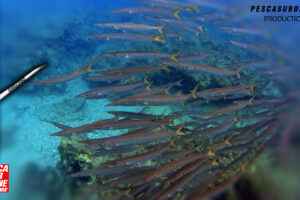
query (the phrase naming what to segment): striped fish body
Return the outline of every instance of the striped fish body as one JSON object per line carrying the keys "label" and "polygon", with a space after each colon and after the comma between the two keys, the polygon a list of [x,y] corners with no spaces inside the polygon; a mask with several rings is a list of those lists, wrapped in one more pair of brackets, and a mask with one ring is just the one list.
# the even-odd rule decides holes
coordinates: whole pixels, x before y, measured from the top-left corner
{"label": "striped fish body", "polygon": [[136,14],[171,14],[172,16],[172,12],[171,12],[168,10],[167,10],[160,8],[144,7],[133,7],[129,8],[125,8],[117,10],[111,11],[115,13],[119,13]]}
{"label": "striped fish body", "polygon": [[111,102],[113,103],[109,106],[114,105],[133,106],[149,105],[156,106],[174,104],[178,104],[183,103],[188,100],[192,98],[191,95],[155,95],[153,96],[136,96],[133,98],[127,100],[129,101],[121,101]]}
{"label": "striped fish body", "polygon": [[170,145],[168,142],[167,144],[166,144],[155,150],[140,154],[135,155],[125,158],[108,162],[103,164],[104,165],[114,165],[121,166],[128,165],[132,165],[144,162],[151,159],[155,158],[159,156],[167,150]]}
{"label": "striped fish body", "polygon": [[90,38],[103,39],[110,41],[108,40],[123,40],[127,41],[131,40],[136,41],[155,41],[155,38],[151,36],[143,35],[139,34],[135,34],[117,33],[113,33],[109,34],[100,34],[87,36]]}
{"label": "striped fish body", "polygon": [[109,81],[107,82],[113,81],[117,81],[119,80],[132,78],[132,75],[131,74],[127,74],[119,75],[114,74],[112,75],[107,75],[103,76],[105,75],[97,76],[91,76],[85,77],[86,80],[91,81]]}
{"label": "striped fish body", "polygon": [[237,73],[236,71],[226,70],[228,69],[219,68],[203,65],[196,64],[190,63],[169,62],[168,62],[163,63],[177,68],[186,70],[191,71],[200,72],[204,72],[209,73],[215,75],[228,76],[232,76],[237,75]]}
{"label": "striped fish body", "polygon": [[96,24],[96,26],[105,27],[116,29],[130,30],[135,31],[141,31],[154,30],[158,30],[161,28],[158,26],[151,26],[146,24],[136,23],[107,23],[105,24]]}
{"label": "striped fish body", "polygon": [[162,68],[162,66],[147,66],[145,67],[137,67],[125,68],[110,70],[97,72],[98,74],[113,75],[119,75],[117,76],[127,75],[144,74],[149,73],[163,69]]}
{"label": "striped fish body", "polygon": [[104,98],[111,97],[117,94],[118,93],[127,92],[125,91],[131,90],[143,85],[145,83],[142,81],[138,82],[136,82],[127,84],[115,85],[97,89],[92,90],[76,96],[77,98],[80,97],[84,97],[89,99]]}
{"label": "striped fish body", "polygon": [[120,136],[108,138],[92,140],[87,140],[86,143],[90,146],[125,146],[138,145],[162,141],[170,138],[174,136],[175,134],[174,132],[170,132],[164,131],[162,132],[158,132],[151,134],[131,135],[124,136]]}
{"label": "striped fish body", "polygon": [[124,119],[122,120],[111,122],[105,124],[101,124],[95,128],[98,130],[112,130],[127,129],[131,128],[148,127],[156,127],[161,125],[161,123],[162,122],[158,121],[139,120]]}
{"label": "striped fish body", "polygon": [[109,56],[123,58],[128,58],[126,59],[135,58],[167,58],[171,58],[172,55],[164,53],[152,51],[129,51],[125,52],[119,52],[109,53],[105,55]]}

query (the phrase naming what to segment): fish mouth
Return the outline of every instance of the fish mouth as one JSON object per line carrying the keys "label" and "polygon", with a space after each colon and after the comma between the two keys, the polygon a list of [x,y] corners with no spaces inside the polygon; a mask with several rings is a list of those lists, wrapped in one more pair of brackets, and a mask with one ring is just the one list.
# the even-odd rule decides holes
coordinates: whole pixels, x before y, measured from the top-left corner
{"label": "fish mouth", "polygon": [[75,98],[83,98],[88,96],[85,94],[78,94],[80,95],[76,95]]}

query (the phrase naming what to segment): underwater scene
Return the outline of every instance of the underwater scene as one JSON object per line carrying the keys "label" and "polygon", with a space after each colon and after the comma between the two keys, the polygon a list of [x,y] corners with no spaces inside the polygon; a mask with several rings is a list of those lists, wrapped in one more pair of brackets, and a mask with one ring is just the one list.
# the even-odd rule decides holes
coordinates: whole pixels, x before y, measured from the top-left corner
{"label": "underwater scene", "polygon": [[[46,1],[34,0],[0,0],[1,31],[0,36],[1,63],[0,83],[2,92],[19,80],[24,80],[15,91],[9,90],[7,94],[1,93],[0,165],[9,163],[9,192],[0,194],[0,200],[66,200],[70,199],[159,200],[169,199],[180,200],[216,199],[233,200],[300,200],[300,135],[299,131],[300,125],[300,37],[299,32],[300,10],[298,1],[287,1],[285,6],[279,1],[269,1],[153,0],[79,0],[75,1],[61,0]],[[36,68],[35,75],[20,79]],[[5,184],[0,181],[0,188]]]}

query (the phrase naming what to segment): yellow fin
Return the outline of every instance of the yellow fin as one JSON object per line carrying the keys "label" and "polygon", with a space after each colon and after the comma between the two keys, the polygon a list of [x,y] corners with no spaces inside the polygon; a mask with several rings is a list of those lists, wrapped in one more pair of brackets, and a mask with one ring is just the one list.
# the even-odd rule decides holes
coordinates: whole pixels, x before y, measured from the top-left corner
{"label": "yellow fin", "polygon": [[153,81],[152,81],[146,86],[146,90],[151,90],[151,87],[153,83]]}
{"label": "yellow fin", "polygon": [[180,16],[179,15],[180,10],[181,12],[181,8],[176,9],[173,13],[173,15],[177,20],[181,20]]}
{"label": "yellow fin", "polygon": [[181,42],[182,40],[182,34],[178,34],[178,38]]}
{"label": "yellow fin", "polygon": [[86,69],[87,72],[94,72],[96,71],[92,69],[92,67],[94,63],[93,63],[89,64],[89,65]]}
{"label": "yellow fin", "polygon": [[166,23],[165,21],[163,25],[162,23],[161,27],[160,25],[157,30],[158,30],[160,34],[164,35],[163,28],[165,27]]}
{"label": "yellow fin", "polygon": [[160,35],[154,37],[154,40],[158,42],[164,43],[167,41],[163,40],[163,39],[165,35],[164,34],[160,34]]}
{"label": "yellow fin", "polygon": [[214,159],[213,161],[212,159],[211,165],[214,166],[219,166],[219,163]]}
{"label": "yellow fin", "polygon": [[249,90],[252,97],[254,94],[254,88],[256,85],[256,83],[254,83],[250,85]]}
{"label": "yellow fin", "polygon": [[246,66],[244,65],[236,71],[236,75],[239,80],[240,78],[240,74],[241,70]]}
{"label": "yellow fin", "polygon": [[165,71],[170,72],[170,69],[166,66],[168,65],[162,65],[162,69]]}
{"label": "yellow fin", "polygon": [[231,145],[233,144],[229,141],[232,139],[232,136],[228,137],[228,138],[224,140],[224,143],[227,145]]}
{"label": "yellow fin", "polygon": [[197,152],[201,153],[200,147],[198,146],[196,146],[195,149]]}
{"label": "yellow fin", "polygon": [[171,55],[171,59],[175,61],[176,62],[178,62],[177,57],[179,54],[179,52]]}
{"label": "yellow fin", "polygon": [[195,99],[197,99],[196,93],[198,88],[200,84],[199,82],[191,92],[191,96]]}
{"label": "yellow fin", "polygon": [[185,135],[185,133],[181,131],[185,124],[184,122],[179,128],[175,131],[176,135]]}
{"label": "yellow fin", "polygon": [[207,153],[208,156],[215,156],[215,153],[211,150],[210,149]]}
{"label": "yellow fin", "polygon": [[145,84],[150,85],[150,82],[148,80],[148,74],[146,74],[143,80]]}

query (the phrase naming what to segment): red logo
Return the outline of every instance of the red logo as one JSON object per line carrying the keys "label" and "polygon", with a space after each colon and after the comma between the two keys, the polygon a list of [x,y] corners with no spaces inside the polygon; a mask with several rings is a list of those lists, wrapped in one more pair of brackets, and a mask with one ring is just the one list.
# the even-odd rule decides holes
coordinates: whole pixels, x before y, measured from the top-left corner
{"label": "red logo", "polygon": [[0,193],[5,193],[9,192],[9,165],[7,164],[0,164]]}

